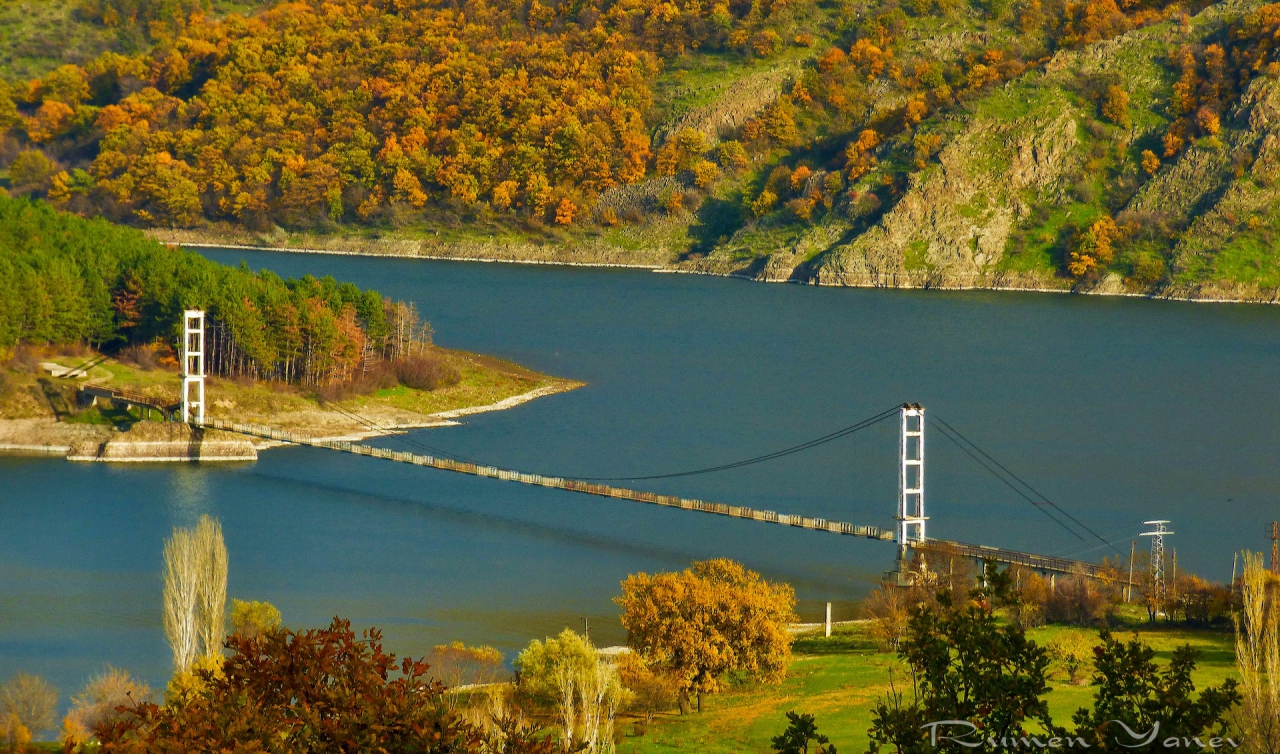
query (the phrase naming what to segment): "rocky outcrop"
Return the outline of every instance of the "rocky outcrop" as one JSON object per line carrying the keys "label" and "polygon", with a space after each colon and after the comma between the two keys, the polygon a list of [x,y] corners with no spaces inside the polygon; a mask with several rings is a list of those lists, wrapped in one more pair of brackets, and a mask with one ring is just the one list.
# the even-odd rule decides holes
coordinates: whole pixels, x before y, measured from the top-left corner
{"label": "rocky outcrop", "polygon": [[174,422],[169,423],[139,422],[128,431],[115,436],[105,442],[84,441],[73,443],[67,455],[67,460],[78,461],[122,462],[217,462],[257,460],[257,451],[247,437],[213,430],[195,429],[185,424]]}
{"label": "rocky outcrop", "polygon": [[906,287],[967,287],[1001,285],[994,268],[1001,258],[1011,229],[1022,206],[1020,191],[1042,191],[1078,165],[1075,111],[1064,96],[1039,106],[1034,114],[1011,120],[987,118],[974,121],[939,154],[939,165],[915,175],[906,194],[882,219],[880,223],[847,245],[834,248],[815,261],[812,280],[823,285]]}
{"label": "rocky outcrop", "polygon": [[[710,144],[718,143],[722,134],[733,132],[773,102],[781,92],[785,82],[798,74],[800,67],[798,63],[767,66],[762,70],[742,76],[731,81],[710,87],[710,91],[718,92],[711,103],[684,111],[656,128],[653,139],[654,146],[659,146],[673,135],[684,129],[692,129],[701,132]],[[677,91],[672,94],[678,96],[684,92]]]}
{"label": "rocky outcrop", "polygon": [[1250,232],[1250,221],[1273,214],[1280,205],[1280,197],[1275,188],[1280,182],[1280,81],[1269,77],[1254,79],[1232,116],[1242,127],[1231,137],[1231,147],[1216,150],[1218,160],[1228,166],[1249,161],[1249,168],[1227,186],[1211,207],[1199,214],[1181,236],[1174,250],[1174,283],[1161,294],[1179,298],[1222,299],[1274,303],[1280,300],[1280,288],[1237,279],[1230,272],[1219,269],[1219,258],[1241,235]]}

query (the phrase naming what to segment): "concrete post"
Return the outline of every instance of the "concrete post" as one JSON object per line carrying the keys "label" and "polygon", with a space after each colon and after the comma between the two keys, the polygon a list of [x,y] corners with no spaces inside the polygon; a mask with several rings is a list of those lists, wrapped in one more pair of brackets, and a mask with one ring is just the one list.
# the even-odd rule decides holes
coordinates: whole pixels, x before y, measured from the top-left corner
{"label": "concrete post", "polygon": [[832,603],[827,601],[826,606],[825,633],[825,638],[830,638],[832,627]]}

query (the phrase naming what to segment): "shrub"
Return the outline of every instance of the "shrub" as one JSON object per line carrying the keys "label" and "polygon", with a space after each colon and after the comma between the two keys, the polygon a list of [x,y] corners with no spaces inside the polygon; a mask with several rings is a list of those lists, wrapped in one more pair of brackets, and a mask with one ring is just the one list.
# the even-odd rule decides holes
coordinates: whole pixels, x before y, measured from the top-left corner
{"label": "shrub", "polygon": [[871,621],[870,628],[873,639],[881,651],[895,651],[899,642],[906,632],[910,603],[908,590],[888,584],[883,584],[870,594],[861,606],[862,615]]}
{"label": "shrub", "polygon": [[150,371],[159,367],[156,349],[153,345],[145,345],[133,344],[122,350],[118,357],[121,362],[135,366],[145,371]]}
{"label": "shrub", "polygon": [[1143,150],[1141,154],[1141,166],[1143,171],[1149,175],[1154,175],[1161,168],[1161,162],[1158,156],[1151,150]]}
{"label": "shrub", "polygon": [[[830,742],[828,737],[817,732],[816,720],[812,714],[801,714],[791,711],[786,714],[789,724],[787,729],[781,734],[771,739],[771,748],[780,754],[837,754],[837,749]],[[810,748],[811,742],[815,746]]]}
{"label": "shrub", "polygon": [[1046,615],[1050,621],[1080,625],[1095,625],[1101,622],[1114,607],[1118,598],[1114,588],[1108,588],[1097,581],[1082,574],[1077,573],[1059,580],[1056,589],[1049,597],[1046,603]]}
{"label": "shrub", "polygon": [[722,167],[731,172],[739,172],[750,165],[744,148],[740,142],[732,140],[726,140],[717,145],[716,156]]}
{"label": "shrub", "polygon": [[26,751],[32,739],[32,735],[29,729],[23,725],[17,714],[9,714],[0,717],[0,743],[6,744],[6,749],[12,754],[19,754]]}
{"label": "shrub", "polygon": [[1068,683],[1076,685],[1084,681],[1084,674],[1091,665],[1095,646],[1087,635],[1079,631],[1065,631],[1051,638],[1047,644],[1049,655],[1057,667],[1067,674]]}
{"label": "shrub", "polygon": [[1037,627],[1045,623],[1046,604],[1049,597],[1049,586],[1043,578],[1034,572],[1023,570],[1016,574],[1016,588],[1017,600],[1009,609],[1011,621],[1023,629]]}
{"label": "shrub", "polygon": [[460,379],[460,375],[455,369],[438,356],[433,354],[423,354],[400,359],[393,363],[395,374],[400,383],[409,388],[430,391],[442,386],[455,385]]}
{"label": "shrub", "polygon": [[633,693],[630,709],[643,717],[646,724],[650,723],[654,714],[671,709],[676,702],[678,691],[678,684],[671,675],[653,667],[639,654],[633,652],[622,655],[618,663],[622,685]]}
{"label": "shrub", "polygon": [[1121,127],[1128,128],[1132,123],[1128,109],[1130,98],[1127,92],[1121,87],[1117,85],[1110,85],[1103,97],[1101,111],[1104,118]]}
{"label": "shrub", "polygon": [[68,720],[64,721],[64,729],[75,728],[87,731],[95,731],[111,727],[129,716],[119,711],[118,707],[135,705],[148,702],[153,694],[146,683],[133,679],[127,671],[109,667],[89,681],[81,692],[72,698],[72,707],[67,716]]}
{"label": "shrub", "polygon": [[7,364],[9,369],[19,373],[32,374],[38,372],[41,355],[38,348],[25,343],[17,343]]}
{"label": "shrub", "polygon": [[383,651],[380,632],[371,628],[358,637],[347,622],[336,618],[327,629],[299,631],[275,630],[254,638],[233,635],[226,640],[231,653],[222,666],[223,676],[200,670],[205,687],[187,703],[162,707],[147,702],[130,705],[128,716],[114,725],[102,724],[95,729],[104,754],[143,752],[250,751],[302,751],[323,754],[360,751],[393,754],[477,754],[501,750],[508,754],[553,754],[557,749],[549,737],[538,740],[527,728],[508,718],[498,721],[501,737],[487,735],[441,702],[445,687],[427,680],[428,664],[407,657],[401,661]]}
{"label": "shrub", "polygon": [[267,602],[232,599],[231,622],[233,633],[248,638],[253,638],[279,629],[282,617],[280,611],[271,604]]}
{"label": "shrub", "polygon": [[1164,260],[1160,257],[1152,254],[1143,254],[1134,257],[1132,261],[1132,272],[1131,279],[1135,284],[1143,287],[1155,284],[1165,277],[1166,267]]}
{"label": "shrub", "polygon": [[20,153],[9,166],[10,185],[19,190],[29,190],[39,188],[55,171],[55,166],[43,152],[36,150],[29,150]]}
{"label": "shrub", "polygon": [[449,686],[456,686],[476,684],[489,684],[497,682],[505,677],[504,658],[500,651],[490,646],[481,646],[469,647],[460,642],[454,642],[447,645],[436,645],[426,659],[433,669],[433,676]]}

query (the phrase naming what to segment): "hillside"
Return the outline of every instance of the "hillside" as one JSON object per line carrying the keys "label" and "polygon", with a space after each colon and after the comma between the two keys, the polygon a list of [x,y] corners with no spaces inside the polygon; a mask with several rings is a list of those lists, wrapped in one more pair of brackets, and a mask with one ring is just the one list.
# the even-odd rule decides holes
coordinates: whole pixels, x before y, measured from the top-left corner
{"label": "hillside", "polygon": [[[43,196],[67,209],[146,227],[166,240],[337,249],[366,253],[638,265],[829,285],[1022,288],[1271,301],[1280,289],[1279,210],[1275,186],[1279,62],[1273,46],[1280,6],[1245,0],[1196,5],[1152,0],[810,0],[739,3],[592,2],[465,4],[451,10],[408,0],[361,4],[277,3],[246,17],[211,13],[165,27],[151,22],[150,52],[97,58],[0,91],[0,125],[10,127],[3,152],[10,192]],[[76,24],[103,25],[99,11],[78,11]]]}

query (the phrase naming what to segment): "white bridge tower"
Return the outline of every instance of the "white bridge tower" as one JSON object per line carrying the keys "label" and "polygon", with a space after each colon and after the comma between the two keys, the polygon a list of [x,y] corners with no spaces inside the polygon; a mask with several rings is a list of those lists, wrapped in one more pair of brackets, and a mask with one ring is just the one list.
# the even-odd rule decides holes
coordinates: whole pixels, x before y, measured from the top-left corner
{"label": "white bridge tower", "polygon": [[925,439],[924,434],[924,408],[919,404],[903,404],[900,410],[901,416],[899,494],[897,519],[898,523],[897,540],[899,545],[901,566],[905,567],[908,547],[912,544],[925,541],[927,517],[925,513],[924,478]]}
{"label": "white bridge tower", "polygon": [[182,364],[182,387],[181,410],[182,422],[187,423],[195,422],[202,425],[205,421],[205,332],[204,323],[205,313],[201,310],[185,310],[183,318]]}

